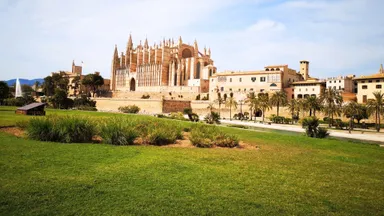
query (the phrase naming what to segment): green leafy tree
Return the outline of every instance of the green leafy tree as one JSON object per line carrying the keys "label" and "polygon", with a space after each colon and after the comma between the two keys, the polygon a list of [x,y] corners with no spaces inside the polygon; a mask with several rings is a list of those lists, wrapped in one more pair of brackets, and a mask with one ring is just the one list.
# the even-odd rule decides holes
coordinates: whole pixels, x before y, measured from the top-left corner
{"label": "green leafy tree", "polygon": [[44,78],[44,81],[42,85],[42,89],[44,93],[46,96],[50,96],[54,95],[55,91],[55,87],[53,79],[51,76],[48,76]]}
{"label": "green leafy tree", "polygon": [[2,81],[0,81],[0,103],[2,104],[4,99],[8,98],[10,95],[10,89],[7,83]]}
{"label": "green leafy tree", "polygon": [[231,97],[227,98],[227,100],[225,106],[230,109],[230,122],[232,119],[232,108],[237,109],[237,105],[238,105],[237,101],[232,97]]}
{"label": "green leafy tree", "polygon": [[22,84],[24,85],[21,85],[21,89],[24,96],[25,95],[31,96],[31,93],[34,92],[33,88],[30,86],[26,84]]}
{"label": "green leafy tree", "polygon": [[316,111],[321,111],[322,109],[322,103],[321,98],[317,98],[316,96],[311,96],[305,99],[306,101],[307,108],[309,111],[309,116],[316,116]]}
{"label": "green leafy tree", "polygon": [[58,72],[60,73],[56,73],[52,74],[52,79],[54,87],[55,88],[59,88],[63,90],[67,93],[68,92],[69,78],[67,74],[66,76],[66,73],[62,71]]}
{"label": "green leafy tree", "polygon": [[265,115],[266,111],[271,109],[272,107],[269,99],[268,94],[259,94],[258,97],[259,106],[263,113],[262,114],[263,117],[262,118],[263,123],[265,119]]}
{"label": "green leafy tree", "polygon": [[373,93],[374,97],[374,99],[369,99],[367,103],[367,107],[370,114],[373,115],[374,113],[375,117],[375,123],[376,131],[379,132],[380,132],[380,127],[381,121],[380,123],[381,115],[384,114],[384,93],[381,93],[381,91],[377,91]]}
{"label": "green leafy tree", "polygon": [[92,96],[93,98],[96,92],[100,86],[104,85],[104,81],[103,77],[97,74],[89,74],[85,76],[82,81],[82,84],[86,86],[91,90],[92,90]]}
{"label": "green leafy tree", "polygon": [[355,118],[357,118],[357,116],[361,115],[362,109],[359,109],[359,104],[354,101],[351,101],[343,106],[343,112],[344,116],[350,119],[349,124],[349,132],[350,134],[352,129],[353,131],[353,123]]}
{"label": "green leafy tree", "polygon": [[286,108],[291,115],[291,116],[293,120],[296,113],[297,112],[298,112],[297,108],[298,110],[297,103],[298,103],[296,99],[292,99],[287,103],[287,107]]}
{"label": "green leafy tree", "polygon": [[325,113],[328,117],[330,119],[329,123],[329,127],[331,127],[333,124],[334,115],[339,116],[341,115],[343,99],[339,91],[337,91],[331,88],[327,88],[323,94],[322,93],[321,99],[323,102],[324,109],[323,109]]}
{"label": "green leafy tree", "polygon": [[271,105],[276,106],[277,108],[277,116],[279,116],[279,110],[280,106],[284,106],[286,105],[288,101],[287,100],[287,96],[286,92],[282,91],[276,91],[272,96],[270,100]]}
{"label": "green leafy tree", "polygon": [[355,116],[355,118],[358,122],[359,125],[361,123],[359,122],[363,119],[368,119],[369,117],[367,107],[365,104],[358,104],[357,109],[359,109],[358,113],[359,114]]}
{"label": "green leafy tree", "polygon": [[65,90],[58,88],[56,88],[55,91],[55,93],[52,98],[52,102],[54,107],[57,108],[61,109],[66,107],[67,97],[67,92]]}
{"label": "green leafy tree", "polygon": [[221,113],[221,105],[225,104],[225,100],[222,98],[220,93],[217,93],[218,97],[214,102],[217,104],[218,104],[219,109],[218,112],[220,116]]}
{"label": "green leafy tree", "polygon": [[35,81],[34,86],[34,90],[36,93],[40,85],[40,82],[39,81]]}
{"label": "green leafy tree", "polygon": [[77,76],[73,78],[72,83],[72,88],[74,91],[74,95],[76,98],[78,90],[80,88],[81,80],[80,76]]}

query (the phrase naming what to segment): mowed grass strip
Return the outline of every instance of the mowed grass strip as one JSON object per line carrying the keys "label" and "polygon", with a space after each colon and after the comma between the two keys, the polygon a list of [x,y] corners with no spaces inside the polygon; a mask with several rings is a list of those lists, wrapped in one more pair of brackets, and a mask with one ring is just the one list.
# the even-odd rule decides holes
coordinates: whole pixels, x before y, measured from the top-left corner
{"label": "mowed grass strip", "polygon": [[[79,214],[92,215],[121,215],[125,214],[142,215],[251,215],[263,214],[360,215],[382,215],[384,199],[382,195],[384,191],[384,152],[382,148],[372,145],[328,139],[321,140],[298,136],[283,135],[276,133],[263,133],[231,128],[222,128],[225,132],[235,134],[242,140],[250,144],[259,146],[259,150],[178,148],[146,146],[115,146],[100,144],[65,144],[35,141],[22,139],[0,132],[0,215],[75,215]],[[119,114],[62,111],[66,114],[82,115],[106,118]],[[120,115],[125,118],[151,118],[144,116]],[[11,111],[8,116],[11,120],[15,115]],[[59,116],[61,111],[55,111]]]}

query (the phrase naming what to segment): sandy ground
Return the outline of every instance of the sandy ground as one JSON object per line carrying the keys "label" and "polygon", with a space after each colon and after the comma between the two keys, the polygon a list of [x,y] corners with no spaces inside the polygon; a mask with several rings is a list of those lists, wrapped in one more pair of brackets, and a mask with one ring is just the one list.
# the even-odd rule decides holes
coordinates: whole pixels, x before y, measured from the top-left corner
{"label": "sandy ground", "polygon": [[[353,131],[350,135],[347,130],[343,131],[328,130],[330,131],[330,136],[340,138],[353,139],[365,141],[382,142],[383,142],[384,145],[384,133],[381,132],[379,133],[371,131]],[[274,124],[272,123],[271,125],[251,122],[246,122],[235,120],[229,121],[231,120],[221,120],[222,123],[231,124],[242,125],[246,126],[264,128],[271,129],[288,131],[297,132],[305,132],[305,131],[301,126],[295,125],[290,125]]]}

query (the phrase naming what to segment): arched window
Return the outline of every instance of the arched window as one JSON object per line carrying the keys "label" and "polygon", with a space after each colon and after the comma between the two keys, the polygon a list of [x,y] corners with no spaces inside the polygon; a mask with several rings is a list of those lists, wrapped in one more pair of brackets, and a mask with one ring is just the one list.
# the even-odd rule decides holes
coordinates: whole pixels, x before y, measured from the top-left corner
{"label": "arched window", "polygon": [[212,76],[213,74],[212,69],[209,69],[209,76]]}
{"label": "arched window", "polygon": [[269,86],[272,87],[276,87],[278,86],[274,83],[273,83]]}
{"label": "arched window", "polygon": [[191,58],[192,57],[192,53],[190,49],[184,49],[182,52],[182,58]]}

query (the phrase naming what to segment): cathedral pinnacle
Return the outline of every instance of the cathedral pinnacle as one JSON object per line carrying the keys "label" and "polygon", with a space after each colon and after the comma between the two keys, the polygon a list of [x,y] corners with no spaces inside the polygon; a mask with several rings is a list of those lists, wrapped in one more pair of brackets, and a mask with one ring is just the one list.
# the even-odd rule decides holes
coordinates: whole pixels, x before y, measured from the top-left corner
{"label": "cathedral pinnacle", "polygon": [[148,43],[147,37],[145,40],[144,47],[144,48],[148,49],[149,48]]}
{"label": "cathedral pinnacle", "polygon": [[380,65],[379,73],[382,74],[384,73],[383,64]]}
{"label": "cathedral pinnacle", "polygon": [[182,37],[180,35],[179,40],[179,45],[182,45],[183,41],[182,42]]}

